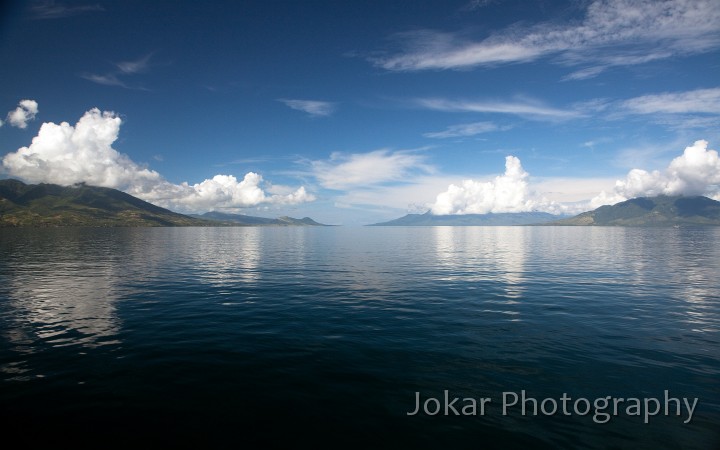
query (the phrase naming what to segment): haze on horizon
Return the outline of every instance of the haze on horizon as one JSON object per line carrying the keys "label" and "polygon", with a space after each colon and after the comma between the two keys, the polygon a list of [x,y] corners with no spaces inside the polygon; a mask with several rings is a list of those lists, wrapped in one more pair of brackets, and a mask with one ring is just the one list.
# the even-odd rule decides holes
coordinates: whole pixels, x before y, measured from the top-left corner
{"label": "haze on horizon", "polygon": [[323,223],[368,224],[428,210],[436,214],[539,211],[573,214],[641,195],[706,195],[720,201],[720,126],[720,9],[714,0],[612,0],[525,2],[517,0],[421,1],[412,6],[393,1],[359,5],[346,2],[151,2],[131,0],[124,2],[11,2],[0,10],[0,54],[3,60],[0,102],[0,177],[67,185],[81,182],[118,189],[178,212],[221,211],[270,216],[309,216]]}

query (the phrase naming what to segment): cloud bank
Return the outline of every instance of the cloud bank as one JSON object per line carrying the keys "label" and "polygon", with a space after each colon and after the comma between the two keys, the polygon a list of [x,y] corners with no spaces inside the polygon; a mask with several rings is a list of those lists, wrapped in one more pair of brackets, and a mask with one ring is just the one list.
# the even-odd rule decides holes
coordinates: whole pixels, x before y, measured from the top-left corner
{"label": "cloud bank", "polygon": [[528,184],[529,175],[523,168],[519,159],[513,156],[507,156],[505,162],[505,174],[497,176],[492,180],[485,182],[469,179],[465,180],[459,185],[451,184],[446,191],[438,194],[435,203],[431,205],[431,213],[437,215],[453,215],[499,213],[511,213],[535,211],[542,211],[554,213],[559,213],[563,211],[563,207],[557,203],[548,201],[531,191]]}
{"label": "cloud bank", "polygon": [[115,188],[164,207],[186,212],[205,211],[217,208],[231,208],[256,206],[262,204],[295,204],[315,200],[303,187],[284,195],[270,195],[263,190],[263,177],[250,171],[240,180],[231,175],[219,175],[196,184],[183,183],[175,184],[168,181],[157,172],[134,162],[126,155],[120,153],[111,146],[119,136],[121,120],[116,114],[95,108],[86,112],[74,127],[65,121],[60,124],[44,123],[30,145],[8,154],[2,159],[2,167],[10,176],[19,177],[31,183],[49,183],[68,185],[83,182],[92,185]]}
{"label": "cloud bank", "polygon": [[610,67],[632,65],[675,56],[706,52],[720,46],[720,29],[716,26],[720,18],[720,11],[715,0],[596,0],[589,4],[582,20],[566,25],[542,23],[527,27],[514,26],[480,40],[470,40],[457,33],[447,33],[425,30],[404,33],[396,36],[402,48],[394,54],[370,58],[371,63],[388,70],[403,71],[458,69],[531,61],[550,55],[558,56],[556,62],[567,65],[588,65],[565,78],[570,80],[593,77]]}
{"label": "cloud bank", "polygon": [[617,180],[613,192],[609,194],[604,191],[592,199],[590,204],[594,208],[604,205],[618,203],[634,197],[666,195],[705,195],[720,200],[720,159],[716,150],[708,150],[708,142],[704,140],[698,140],[692,146],[686,147],[682,155],[673,159],[666,169],[649,172],[641,169],[632,169],[623,180]]}
{"label": "cloud bank", "polygon": [[[26,129],[28,121],[34,120],[36,115],[38,112],[38,103],[34,100],[30,100],[26,99],[19,102],[18,107],[14,110],[9,112],[6,117],[7,122],[11,125],[22,129]],[[4,122],[0,121],[0,126],[2,126]]]}

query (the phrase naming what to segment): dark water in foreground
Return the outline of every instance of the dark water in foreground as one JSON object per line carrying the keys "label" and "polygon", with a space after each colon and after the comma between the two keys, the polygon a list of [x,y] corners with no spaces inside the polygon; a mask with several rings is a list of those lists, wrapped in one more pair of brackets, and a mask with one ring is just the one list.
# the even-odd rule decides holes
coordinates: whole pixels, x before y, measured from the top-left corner
{"label": "dark water in foreground", "polygon": [[[4,436],[19,435],[57,447],[131,445],[210,447],[259,447],[278,442],[324,446],[382,448],[717,448],[720,436],[720,229],[518,228],[216,228],[0,230],[0,418]],[[603,424],[572,409],[576,398],[663,398],[666,389],[671,397],[699,399],[690,423],[687,410],[649,417],[629,415],[623,406]],[[445,389],[452,396],[477,398],[477,416],[406,415],[415,409],[415,396],[443,398]],[[530,403],[523,417],[519,404],[502,411],[504,393],[522,393],[539,400],[556,399],[558,413],[533,415]],[[570,415],[563,415],[561,396],[568,395]],[[482,397],[490,398],[482,416],[479,405]]]}

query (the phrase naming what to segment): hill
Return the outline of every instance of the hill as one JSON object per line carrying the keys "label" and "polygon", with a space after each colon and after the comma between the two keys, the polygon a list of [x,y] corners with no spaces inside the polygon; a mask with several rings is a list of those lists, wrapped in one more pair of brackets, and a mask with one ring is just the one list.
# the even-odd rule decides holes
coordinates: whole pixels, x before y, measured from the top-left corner
{"label": "hill", "polygon": [[521,225],[540,224],[556,220],[558,216],[542,212],[500,213],[453,215],[434,215],[429,212],[422,214],[410,214],[394,220],[370,225],[371,226],[504,226]]}
{"label": "hill", "polygon": [[720,225],[720,202],[701,196],[684,197],[680,196],[659,196],[657,197],[641,197],[632,199],[613,205],[607,205],[571,218],[559,220],[545,225],[592,226],[666,226],[685,225],[716,226]]}
{"label": "hill", "polygon": [[29,226],[194,226],[210,225],[210,223],[170,211],[139,199],[116,189],[91,186],[80,184],[72,186],[62,186],[51,184],[28,185],[17,180],[0,180],[0,227]]}

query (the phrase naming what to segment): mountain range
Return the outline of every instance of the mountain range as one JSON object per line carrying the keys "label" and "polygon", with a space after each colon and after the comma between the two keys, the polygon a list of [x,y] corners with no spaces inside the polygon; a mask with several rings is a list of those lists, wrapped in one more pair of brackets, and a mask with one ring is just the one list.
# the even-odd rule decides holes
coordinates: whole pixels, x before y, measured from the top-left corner
{"label": "mountain range", "polygon": [[115,189],[78,184],[71,186],[61,186],[53,184],[26,184],[17,180],[0,180],[0,227],[16,227],[29,226],[33,227],[56,226],[130,227],[161,226],[271,226],[275,225],[296,226],[321,225],[309,218],[299,219],[284,217],[276,219],[211,212],[204,215],[194,217],[177,213],[157,206]]}
{"label": "mountain range", "polygon": [[[183,215],[152,204],[115,189],[84,185],[62,186],[51,184],[26,184],[17,180],[0,180],[0,227],[35,226],[233,226],[324,226],[308,217],[297,219],[285,216],[274,219],[213,211],[200,215]],[[658,196],[636,198],[613,205],[604,206],[569,218],[541,212],[503,213],[454,215],[412,214],[390,221],[374,224],[370,226],[495,226],[518,225],[603,226],[720,226],[720,202],[701,196]]]}

